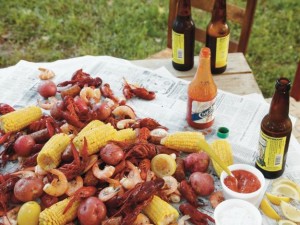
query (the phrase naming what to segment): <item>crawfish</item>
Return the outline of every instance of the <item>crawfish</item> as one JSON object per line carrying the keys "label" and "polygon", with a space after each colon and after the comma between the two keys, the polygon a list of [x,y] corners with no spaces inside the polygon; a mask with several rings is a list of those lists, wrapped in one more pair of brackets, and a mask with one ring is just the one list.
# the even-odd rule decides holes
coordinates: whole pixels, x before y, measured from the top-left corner
{"label": "crawfish", "polygon": [[188,203],[184,203],[179,206],[179,210],[185,215],[189,215],[191,217],[190,219],[193,224],[205,225],[209,222],[206,220],[208,220],[214,223],[215,221],[213,218],[206,214],[201,212],[195,207],[192,205]]}
{"label": "crawfish", "polygon": [[9,105],[4,103],[0,103],[0,115],[3,115],[13,111],[15,111],[15,109]]}
{"label": "crawfish", "polygon": [[71,144],[71,149],[73,154],[74,160],[70,163],[69,164],[65,164],[59,168],[57,169],[64,173],[68,181],[71,180],[83,172],[86,166],[88,160],[88,156],[87,143],[85,136],[84,138],[84,143],[81,153],[82,151],[83,160],[81,161],[77,150],[72,141]]}
{"label": "crawfish", "polygon": [[169,129],[165,127],[160,124],[155,120],[151,118],[144,118],[142,119],[141,119],[134,124],[132,128],[141,128],[145,127],[149,129],[149,130],[153,130],[157,128],[161,128],[167,130]]}
{"label": "crawfish", "polygon": [[[41,119],[30,124],[28,128],[28,132],[31,133],[39,132],[40,130],[40,133],[36,134],[36,136],[41,139],[48,138],[48,139],[51,137],[56,133],[60,132],[59,126],[55,120],[50,116],[43,116]],[[45,131],[41,132],[45,129],[47,129],[48,134],[47,135]],[[44,136],[42,137],[38,137],[39,136]]]}
{"label": "crawfish", "polygon": [[124,82],[123,93],[126,99],[129,99],[135,96],[142,99],[147,100],[153,100],[156,96],[155,92],[151,91],[149,91],[146,89],[142,87],[140,87],[130,84],[124,79]]}
{"label": "crawfish", "polygon": [[4,213],[4,215],[7,211],[9,198],[10,196],[10,192],[13,191],[14,187],[16,183],[20,178],[16,176],[13,176],[8,174],[6,175],[1,175],[0,188],[0,204],[3,209]]}
{"label": "crawfish", "polygon": [[153,196],[159,192],[162,188],[164,184],[164,180],[158,177],[157,179],[137,184],[134,188],[124,193],[123,195],[114,197],[114,198],[107,201],[108,208],[114,210],[118,209],[112,216],[115,217],[121,215],[123,216],[122,225],[129,225],[133,223],[137,216],[148,203],[152,200]]}
{"label": "crawfish", "polygon": [[156,148],[154,144],[150,143],[136,143],[128,149],[124,149],[125,153],[126,151],[125,158],[128,159],[135,159],[140,160],[145,158],[152,159],[156,154]]}
{"label": "crawfish", "polygon": [[118,103],[119,101],[119,100],[114,94],[108,83],[103,84],[100,88],[101,94],[105,97],[110,99],[114,101],[112,102]]}

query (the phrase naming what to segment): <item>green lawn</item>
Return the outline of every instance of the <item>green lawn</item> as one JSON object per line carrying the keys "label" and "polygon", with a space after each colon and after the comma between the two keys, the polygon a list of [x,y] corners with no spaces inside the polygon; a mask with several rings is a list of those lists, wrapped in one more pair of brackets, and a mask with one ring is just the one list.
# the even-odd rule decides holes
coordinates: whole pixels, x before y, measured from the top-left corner
{"label": "green lawn", "polygon": [[[59,59],[87,55],[108,55],[128,59],[139,59],[144,58],[166,47],[166,37],[168,9],[168,0],[125,0],[88,0],[84,1],[76,0],[45,0],[41,1],[31,0],[0,0],[0,68],[15,64],[21,59],[32,61],[53,61]],[[259,0],[248,50],[246,57],[265,96],[269,97],[273,94],[275,80],[280,76],[285,76],[293,79],[299,57],[300,45],[300,1],[292,0]],[[192,15],[196,21],[201,20],[198,14]],[[238,3],[244,0],[233,0]]]}

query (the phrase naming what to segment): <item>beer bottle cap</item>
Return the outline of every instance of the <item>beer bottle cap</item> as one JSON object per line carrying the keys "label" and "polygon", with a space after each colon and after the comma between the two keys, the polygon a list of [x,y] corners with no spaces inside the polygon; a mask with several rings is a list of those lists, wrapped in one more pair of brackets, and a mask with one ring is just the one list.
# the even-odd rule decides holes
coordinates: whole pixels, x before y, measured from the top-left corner
{"label": "beer bottle cap", "polygon": [[219,129],[218,127],[217,135],[218,137],[224,139],[228,137],[229,133],[229,129],[225,127],[220,127]]}

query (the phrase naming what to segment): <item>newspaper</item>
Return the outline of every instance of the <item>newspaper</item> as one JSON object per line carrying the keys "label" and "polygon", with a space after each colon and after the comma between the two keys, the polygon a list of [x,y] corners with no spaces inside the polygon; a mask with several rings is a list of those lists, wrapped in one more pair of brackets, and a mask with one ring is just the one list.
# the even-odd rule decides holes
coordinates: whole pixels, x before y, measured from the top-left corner
{"label": "newspaper", "polygon": [[[57,61],[50,63],[33,63],[22,60],[16,65],[7,69],[0,69],[0,101],[12,105],[17,108],[32,105],[36,105],[37,101],[40,97],[37,93],[37,88],[40,82],[38,75],[40,74],[39,67],[50,69],[56,74],[53,81],[57,83],[70,79],[75,70],[82,69],[93,77],[100,76],[104,83],[109,83],[116,96],[122,96],[122,89],[124,80],[132,84],[137,84],[148,89],[156,92],[156,98],[152,101],[147,101],[136,99],[132,99],[127,102],[135,111],[138,117],[142,118],[146,117],[150,117],[156,120],[164,126],[168,127],[170,133],[177,131],[193,130],[187,123],[185,119],[187,103],[187,91],[188,81],[173,77],[166,69],[162,68],[155,71],[133,65],[128,61],[116,58],[104,56],[86,56],[82,57]],[[216,105],[215,121],[212,127],[202,131],[205,135],[209,143],[217,138],[216,132],[219,127],[226,127],[231,131],[228,140],[232,146],[235,163],[246,163],[254,166],[257,150],[261,119],[268,113],[269,106],[260,95],[256,94],[245,96],[241,96],[218,90]],[[289,178],[300,184],[300,166],[298,162],[300,158],[299,144],[293,135],[291,138],[284,176]],[[270,219],[263,216],[263,225],[276,225],[276,221]],[[213,216],[213,209],[205,206],[202,210]],[[221,188],[218,178],[214,175],[217,190]],[[266,191],[271,188],[271,182],[267,180]],[[207,202],[206,198],[202,199]]]}

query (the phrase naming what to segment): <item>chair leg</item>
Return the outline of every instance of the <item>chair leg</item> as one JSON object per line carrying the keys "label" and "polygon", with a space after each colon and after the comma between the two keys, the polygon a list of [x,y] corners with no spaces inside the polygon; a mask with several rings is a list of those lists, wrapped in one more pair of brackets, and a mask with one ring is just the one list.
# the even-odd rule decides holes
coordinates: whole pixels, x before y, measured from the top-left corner
{"label": "chair leg", "polygon": [[290,96],[294,98],[296,101],[300,101],[300,62],[299,60],[297,70],[295,75],[291,91]]}

